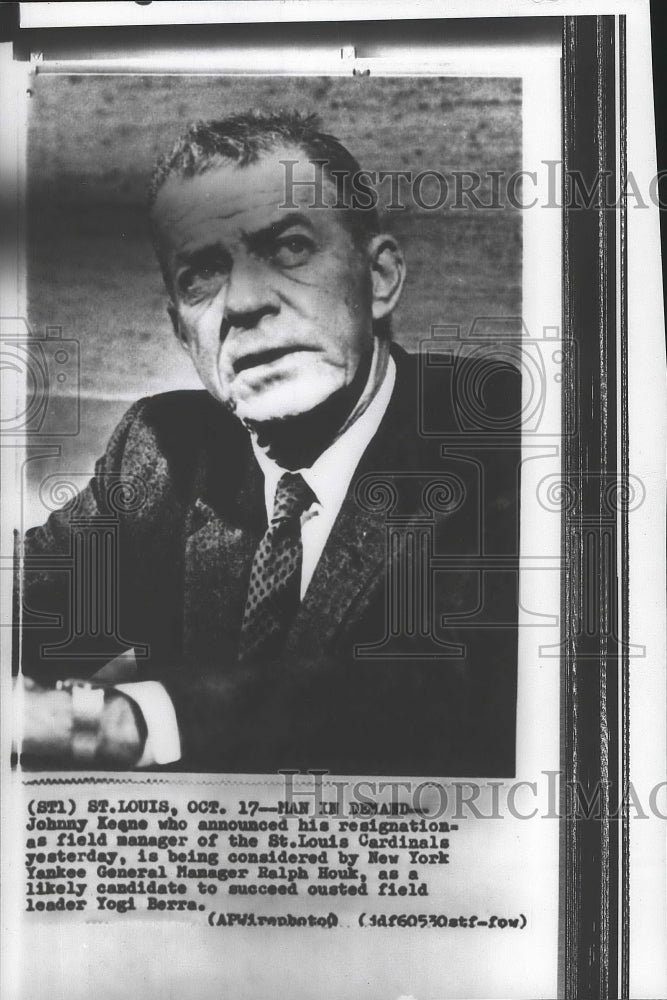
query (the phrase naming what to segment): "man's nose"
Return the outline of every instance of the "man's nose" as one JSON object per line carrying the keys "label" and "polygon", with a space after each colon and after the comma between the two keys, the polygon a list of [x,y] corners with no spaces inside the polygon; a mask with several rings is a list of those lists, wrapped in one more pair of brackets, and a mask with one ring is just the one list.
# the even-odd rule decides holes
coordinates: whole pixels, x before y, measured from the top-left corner
{"label": "man's nose", "polygon": [[278,310],[278,300],[271,286],[270,277],[265,264],[249,255],[245,255],[234,260],[225,288],[224,322],[227,327],[246,328],[254,327],[264,315],[275,314]]}

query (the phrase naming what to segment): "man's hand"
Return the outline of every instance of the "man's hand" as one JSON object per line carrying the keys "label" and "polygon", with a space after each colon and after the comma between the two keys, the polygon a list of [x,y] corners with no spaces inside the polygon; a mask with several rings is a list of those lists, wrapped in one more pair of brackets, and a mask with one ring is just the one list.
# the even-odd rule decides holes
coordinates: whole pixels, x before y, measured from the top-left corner
{"label": "man's hand", "polygon": [[75,722],[72,693],[66,689],[45,688],[28,678],[17,681],[16,692],[23,700],[21,752],[25,755],[49,759],[67,766],[86,765],[116,766],[120,768],[131,768],[140,759],[145,739],[140,713],[132,701],[123,694],[107,688],[99,721],[99,729],[94,757],[84,762],[76,756],[74,739]]}

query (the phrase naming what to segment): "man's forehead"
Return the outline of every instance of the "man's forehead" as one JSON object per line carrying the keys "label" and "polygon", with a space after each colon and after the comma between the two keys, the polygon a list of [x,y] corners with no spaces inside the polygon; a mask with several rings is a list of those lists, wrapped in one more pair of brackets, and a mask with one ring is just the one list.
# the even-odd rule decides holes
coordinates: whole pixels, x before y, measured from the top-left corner
{"label": "man's forehead", "polygon": [[257,215],[274,210],[278,212],[294,210],[295,205],[302,210],[310,209],[316,199],[316,186],[320,181],[320,167],[314,164],[303,150],[293,147],[285,147],[266,153],[255,163],[245,166],[229,161],[214,163],[204,172],[188,178],[172,175],[159,191],[152,213],[154,220],[167,226],[192,213],[231,219],[239,215]]}

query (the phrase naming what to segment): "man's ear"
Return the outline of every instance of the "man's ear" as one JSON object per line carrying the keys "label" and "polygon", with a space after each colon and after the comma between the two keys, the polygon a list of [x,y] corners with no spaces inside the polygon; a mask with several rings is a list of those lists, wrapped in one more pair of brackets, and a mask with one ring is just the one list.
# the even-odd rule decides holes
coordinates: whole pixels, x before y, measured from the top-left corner
{"label": "man's ear", "polygon": [[172,326],[175,335],[178,342],[182,349],[189,353],[189,345],[182,332],[177,308],[170,299],[167,306],[167,310]]}
{"label": "man's ear", "polygon": [[400,246],[390,234],[378,234],[370,241],[368,249],[372,280],[372,314],[375,321],[389,316],[395,307],[401,294],[406,275],[406,265]]}

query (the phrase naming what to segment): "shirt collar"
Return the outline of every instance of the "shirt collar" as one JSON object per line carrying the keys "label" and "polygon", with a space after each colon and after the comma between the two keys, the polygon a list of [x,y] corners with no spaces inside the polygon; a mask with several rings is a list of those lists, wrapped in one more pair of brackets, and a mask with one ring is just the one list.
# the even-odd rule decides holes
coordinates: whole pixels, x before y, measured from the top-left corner
{"label": "shirt collar", "polygon": [[[396,368],[394,360],[390,355],[384,377],[374,397],[363,412],[318,458],[311,467],[298,470],[313,491],[320,506],[325,509],[335,509],[340,508],[353,474],[365,450],[377,431],[388,406],[396,381]],[[264,489],[267,520],[271,519],[276,488],[279,480],[285,471],[258,446],[255,437],[251,436],[253,452],[264,475]]]}

